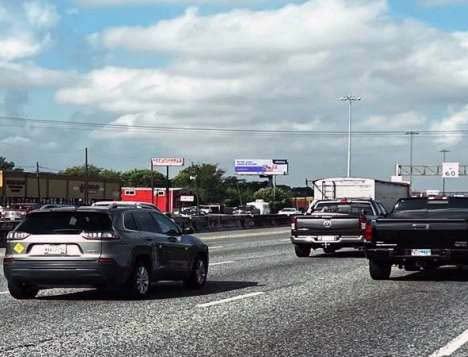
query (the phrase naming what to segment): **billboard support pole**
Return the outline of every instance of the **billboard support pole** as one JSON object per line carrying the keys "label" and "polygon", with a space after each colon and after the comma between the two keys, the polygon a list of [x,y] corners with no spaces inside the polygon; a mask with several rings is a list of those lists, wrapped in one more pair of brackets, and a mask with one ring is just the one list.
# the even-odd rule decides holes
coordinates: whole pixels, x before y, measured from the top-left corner
{"label": "billboard support pole", "polygon": [[170,193],[169,172],[169,166],[166,166],[166,213],[169,213],[170,209],[169,201],[170,197],[169,198]]}
{"label": "billboard support pole", "polygon": [[273,201],[276,201],[276,175],[274,175],[273,178]]}
{"label": "billboard support pole", "polygon": [[154,166],[152,158],[151,161],[151,186],[152,204],[154,204],[154,185],[155,187],[154,180]]}

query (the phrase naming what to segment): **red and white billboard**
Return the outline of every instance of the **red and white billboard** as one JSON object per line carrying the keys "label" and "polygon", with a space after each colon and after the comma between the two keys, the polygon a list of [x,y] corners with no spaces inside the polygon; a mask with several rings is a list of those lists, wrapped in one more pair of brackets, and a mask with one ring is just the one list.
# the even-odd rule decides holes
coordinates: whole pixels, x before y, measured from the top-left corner
{"label": "red and white billboard", "polygon": [[152,165],[155,166],[183,166],[184,164],[184,158],[152,158]]}

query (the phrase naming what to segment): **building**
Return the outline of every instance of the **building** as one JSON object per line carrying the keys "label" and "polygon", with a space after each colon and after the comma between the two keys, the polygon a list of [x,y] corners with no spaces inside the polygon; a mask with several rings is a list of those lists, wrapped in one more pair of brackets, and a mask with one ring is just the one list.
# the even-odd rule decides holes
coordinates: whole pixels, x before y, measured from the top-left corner
{"label": "building", "polygon": [[169,199],[169,212],[173,212],[175,209],[180,207],[180,197],[182,193],[182,189],[178,188],[170,188],[169,193],[169,198],[166,197],[166,188],[154,188],[154,201],[152,198],[152,188],[134,187],[121,187],[121,201],[154,203],[161,211],[166,212],[166,206]]}
{"label": "building", "polygon": [[20,171],[0,171],[0,204],[5,206],[11,203],[24,202],[59,203],[73,204],[86,203],[90,203],[100,200],[118,200],[120,196],[120,189],[121,185],[120,180],[104,179],[100,178],[90,177],[87,182],[83,177],[78,177],[48,173],[32,173]]}

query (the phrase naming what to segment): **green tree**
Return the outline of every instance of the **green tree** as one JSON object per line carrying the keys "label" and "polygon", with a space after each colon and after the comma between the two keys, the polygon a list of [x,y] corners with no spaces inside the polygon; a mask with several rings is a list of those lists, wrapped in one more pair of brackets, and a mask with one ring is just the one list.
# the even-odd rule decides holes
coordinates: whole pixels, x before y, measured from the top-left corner
{"label": "green tree", "polygon": [[184,188],[188,188],[197,193],[201,203],[219,203],[223,202],[225,195],[225,188],[223,180],[223,177],[225,173],[223,170],[219,169],[217,165],[209,164],[192,164],[192,165],[180,171],[173,181],[175,186]]}
{"label": "green tree", "polygon": [[[81,165],[83,166],[74,166],[66,169],[60,172],[61,174],[69,176],[85,176],[86,174],[86,169],[85,165]],[[100,176],[102,169],[97,167],[93,165],[88,165],[88,175],[91,177],[95,177]]]}
{"label": "green tree", "polygon": [[290,205],[291,192],[285,188],[281,187],[277,187],[274,194],[273,192],[273,188],[269,187],[267,188],[263,188],[255,192],[255,199],[262,199],[265,201],[270,203],[270,208],[273,214],[274,213],[281,209]]}
{"label": "green tree", "polygon": [[9,161],[4,157],[0,156],[0,170],[12,170],[15,168],[15,164],[13,161]]}
{"label": "green tree", "polygon": [[[127,171],[123,172],[120,176],[122,181],[122,185],[128,187],[151,187],[151,170],[147,169],[134,169]],[[165,179],[164,175],[159,172],[155,171],[154,174],[154,181],[155,187],[165,187],[166,183],[166,179]]]}

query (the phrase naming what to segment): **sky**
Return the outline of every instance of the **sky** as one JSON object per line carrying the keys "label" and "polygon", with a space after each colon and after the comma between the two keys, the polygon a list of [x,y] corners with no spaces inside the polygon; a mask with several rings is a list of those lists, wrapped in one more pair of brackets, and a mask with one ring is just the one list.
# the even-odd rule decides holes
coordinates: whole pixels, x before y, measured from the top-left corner
{"label": "sky", "polygon": [[[31,171],[37,162],[51,172],[82,164],[87,146],[92,164],[111,169],[147,168],[151,157],[184,157],[187,163],[217,163],[231,175],[234,159],[289,159],[290,175],[278,178],[278,184],[303,185],[306,179],[346,175],[346,135],[317,135],[316,131],[347,132],[348,108],[339,98],[348,95],[360,96],[362,100],[353,104],[353,130],[359,132],[437,131],[437,135],[420,134],[414,138],[414,164],[439,164],[441,159],[440,149],[449,149],[448,160],[467,164],[467,136],[443,135],[444,131],[468,130],[468,0],[314,0],[306,1],[258,0],[21,0],[0,0],[0,154]],[[396,163],[409,164],[409,141],[406,135],[356,135],[352,139],[352,176],[388,179],[394,174]],[[415,189],[439,189],[441,179],[419,177],[414,180]],[[448,181],[448,189],[468,191],[468,177]],[[250,129],[261,132],[192,131],[186,128]],[[260,133],[265,130],[277,133]]]}

